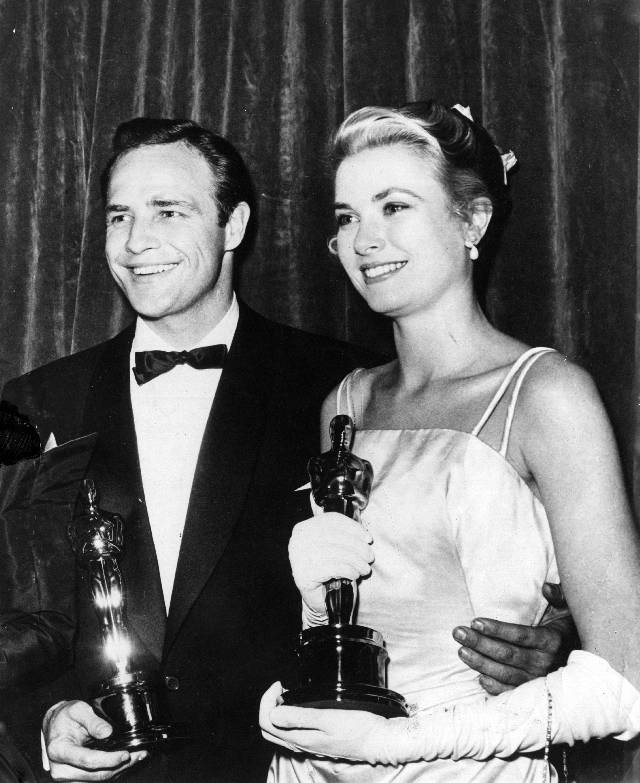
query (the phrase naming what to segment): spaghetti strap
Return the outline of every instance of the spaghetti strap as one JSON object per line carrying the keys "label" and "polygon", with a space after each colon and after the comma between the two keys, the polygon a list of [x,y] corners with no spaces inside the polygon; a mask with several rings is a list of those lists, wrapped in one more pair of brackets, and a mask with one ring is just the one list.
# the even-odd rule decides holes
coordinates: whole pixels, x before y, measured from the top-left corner
{"label": "spaghetti strap", "polygon": [[[350,377],[352,373],[348,373],[342,380],[339,385],[337,390],[336,401],[336,410],[335,415],[340,415],[342,411],[346,408],[348,412],[349,406],[349,399],[348,394],[345,393],[345,388]],[[345,398],[345,405],[342,404],[343,394]]]}
{"label": "spaghetti strap", "polygon": [[500,450],[500,454],[506,458],[508,443],[518,397],[524,380],[528,372],[533,365],[544,353],[555,352],[554,349],[546,348],[540,348],[535,354],[530,354],[528,360],[519,375],[514,387],[508,409]]}
{"label": "spaghetti strap", "polygon": [[364,368],[356,368],[346,375],[339,384],[336,397],[336,416],[345,413],[351,417],[354,421],[356,420],[354,403],[352,391],[353,381],[358,373],[362,372]]}
{"label": "spaghetti strap", "polygon": [[547,347],[534,347],[529,349],[516,360],[505,377],[489,403],[483,414],[471,433],[473,436],[477,437],[491,416],[504,395],[508,387],[519,370],[528,360],[534,357],[534,361],[541,354],[555,350]]}

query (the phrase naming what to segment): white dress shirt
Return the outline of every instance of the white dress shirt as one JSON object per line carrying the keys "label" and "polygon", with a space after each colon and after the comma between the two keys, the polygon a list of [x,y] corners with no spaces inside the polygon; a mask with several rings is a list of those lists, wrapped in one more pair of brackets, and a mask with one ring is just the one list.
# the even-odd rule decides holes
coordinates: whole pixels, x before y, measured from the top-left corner
{"label": "white dress shirt", "polygon": [[[174,581],[180,547],[196,465],[205,428],[221,375],[221,369],[195,369],[187,365],[178,365],[167,372],[139,386],[131,372],[130,381],[131,397],[144,494],[159,567],[165,603],[168,611]],[[197,343],[188,349],[222,343],[230,347],[238,323],[239,309],[235,295],[231,306],[221,321]],[[153,332],[143,320],[138,318],[130,356],[131,368],[135,363],[135,352],[146,350],[177,350]]]}

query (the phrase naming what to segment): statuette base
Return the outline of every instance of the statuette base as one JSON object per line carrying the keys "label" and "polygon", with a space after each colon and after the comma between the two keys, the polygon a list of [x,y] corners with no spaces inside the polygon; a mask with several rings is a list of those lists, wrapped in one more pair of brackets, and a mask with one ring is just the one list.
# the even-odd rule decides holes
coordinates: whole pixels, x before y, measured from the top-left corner
{"label": "statuette base", "polygon": [[311,687],[294,689],[283,694],[283,703],[287,705],[327,709],[364,710],[386,718],[407,717],[409,713],[404,699],[400,694],[385,688],[373,686],[353,686],[346,688],[341,688],[337,685],[332,688],[328,685],[325,689]]}
{"label": "statuette base", "polygon": [[102,739],[94,739],[87,743],[87,747],[108,751],[152,748],[160,743],[165,747],[169,744],[180,743],[194,739],[193,727],[186,724],[176,724],[168,723],[160,719],[155,687],[157,678],[140,671],[117,675],[99,684],[92,700],[92,705],[97,714],[109,722],[113,727],[113,732],[109,737]]}
{"label": "statuette base", "polygon": [[379,632],[368,627],[356,625],[332,625],[309,628],[301,633],[298,650],[300,686],[283,693],[284,704],[320,708],[364,710],[387,717],[406,717],[409,711],[402,695],[384,687],[388,655]]}
{"label": "statuette base", "polygon": [[86,747],[105,751],[126,750],[138,750],[151,749],[162,743],[162,750],[167,750],[174,744],[192,741],[194,738],[189,731],[189,727],[178,724],[160,724],[138,730],[134,729],[124,732],[116,732],[104,739],[94,739],[86,743]]}

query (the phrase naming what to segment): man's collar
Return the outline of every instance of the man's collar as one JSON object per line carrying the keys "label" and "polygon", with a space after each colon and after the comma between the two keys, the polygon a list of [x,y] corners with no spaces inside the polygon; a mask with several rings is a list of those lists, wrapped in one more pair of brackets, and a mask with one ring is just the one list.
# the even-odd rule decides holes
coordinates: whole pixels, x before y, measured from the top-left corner
{"label": "man's collar", "polygon": [[[238,324],[239,316],[239,308],[238,301],[234,292],[231,304],[224,316],[212,329],[193,345],[183,346],[186,351],[197,347],[215,344],[224,344],[230,347]],[[131,349],[131,355],[137,351],[156,350],[162,350],[171,351],[176,350],[176,346],[172,346],[163,338],[154,332],[142,318],[138,317],[135,323],[135,332]]]}

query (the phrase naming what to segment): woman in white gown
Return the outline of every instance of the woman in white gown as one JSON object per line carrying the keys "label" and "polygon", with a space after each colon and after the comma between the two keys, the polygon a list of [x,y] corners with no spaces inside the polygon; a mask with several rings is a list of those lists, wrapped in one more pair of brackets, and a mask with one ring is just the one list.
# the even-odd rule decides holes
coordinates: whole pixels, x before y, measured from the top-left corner
{"label": "woman in white gown", "polygon": [[[337,513],[317,515],[295,527],[289,547],[293,574],[302,596],[304,625],[325,624],[324,583],[332,577],[360,578],[358,623],[381,630],[389,652],[388,687],[403,694],[412,705],[411,718],[386,719],[369,713],[279,706],[279,683],[264,695],[260,711],[263,734],[279,746],[270,771],[270,781],[537,781],[556,779],[546,760],[550,744],[613,735],[625,739],[640,731],[640,552],[610,426],[594,385],[586,373],[549,348],[529,348],[492,327],[473,294],[472,268],[484,246],[493,241],[508,210],[506,163],[484,129],[461,110],[427,102],[395,110],[369,106],[354,113],[340,126],[335,138],[337,236],[331,243],[354,286],[373,310],[393,318],[397,360],[372,370],[356,370],[325,400],[322,431],[337,412],[350,414],[358,427],[353,451],[374,466],[374,484],[361,526]],[[539,623],[545,606],[540,594],[542,583],[560,578],[583,644],[562,669],[493,698],[482,691],[476,675],[460,659],[449,629],[483,615],[528,625]]]}

